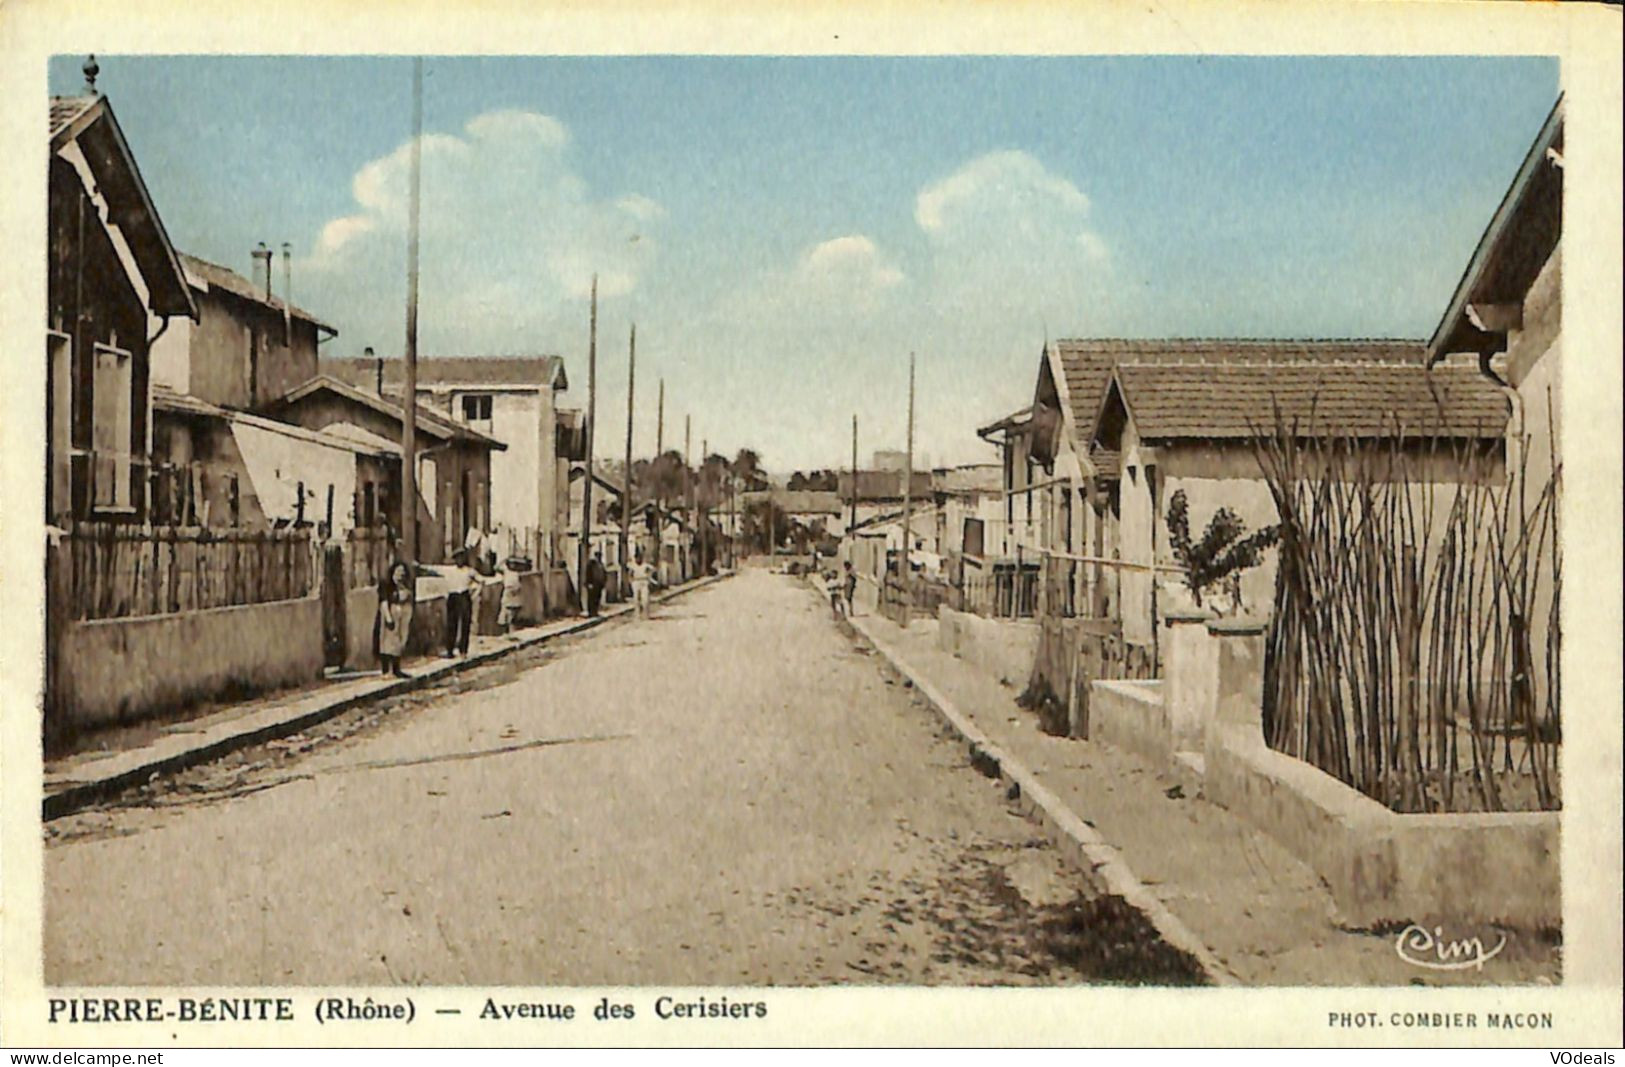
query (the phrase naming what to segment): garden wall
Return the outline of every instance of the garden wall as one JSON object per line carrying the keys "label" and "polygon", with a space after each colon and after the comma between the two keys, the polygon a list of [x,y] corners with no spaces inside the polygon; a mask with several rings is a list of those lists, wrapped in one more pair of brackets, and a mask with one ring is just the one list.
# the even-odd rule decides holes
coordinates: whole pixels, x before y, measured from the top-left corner
{"label": "garden wall", "polygon": [[63,626],[57,665],[60,692],[45,732],[55,739],[92,728],[133,722],[201,701],[300,684],[321,677],[325,660],[320,596],[148,616],[76,621]]}
{"label": "garden wall", "polygon": [[1266,747],[1262,727],[1264,624],[1224,619],[1198,628],[1183,619],[1172,642],[1167,682],[1093,682],[1092,736],[1166,766],[1199,769],[1205,798],[1230,810],[1273,837],[1326,881],[1344,924],[1355,928],[1428,921],[1502,923],[1530,930],[1561,926],[1560,812],[1398,814],[1312,766]]}

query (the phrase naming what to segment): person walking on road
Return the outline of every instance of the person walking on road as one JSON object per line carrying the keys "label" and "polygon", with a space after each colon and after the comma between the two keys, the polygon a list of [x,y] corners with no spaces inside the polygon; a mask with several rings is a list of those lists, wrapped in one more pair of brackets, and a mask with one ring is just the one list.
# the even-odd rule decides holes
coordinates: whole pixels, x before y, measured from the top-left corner
{"label": "person walking on road", "polygon": [[414,582],[411,568],[405,561],[398,561],[391,566],[386,579],[380,586],[378,612],[378,651],[381,665],[380,672],[403,678],[410,676],[400,666],[408,639],[414,607]]}
{"label": "person walking on road", "polygon": [[650,588],[653,577],[654,568],[644,560],[642,548],[636,550],[634,560],[630,568],[630,579],[637,613],[640,617],[647,618],[651,617]]}
{"label": "person walking on road", "polygon": [[825,586],[830,602],[833,618],[838,621],[843,618],[845,605],[841,580],[833,569],[825,572]]}
{"label": "person walking on road", "polygon": [[844,574],[842,584],[842,594],[845,605],[845,612],[848,618],[852,617],[854,610],[854,601],[857,582],[857,575],[850,560],[844,563]]}
{"label": "person walking on road", "polygon": [[595,551],[587,565],[585,576],[586,614],[590,617],[597,616],[604,588],[607,583],[607,572],[599,552]]}

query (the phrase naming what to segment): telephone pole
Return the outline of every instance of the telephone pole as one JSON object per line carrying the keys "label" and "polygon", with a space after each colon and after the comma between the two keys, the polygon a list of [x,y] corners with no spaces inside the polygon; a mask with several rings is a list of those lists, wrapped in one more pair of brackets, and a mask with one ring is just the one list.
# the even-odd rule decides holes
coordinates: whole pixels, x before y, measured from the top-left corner
{"label": "telephone pole", "polygon": [[855,413],[852,418],[852,485],[849,526],[849,536],[853,536],[852,531],[856,529],[857,521],[858,491],[858,419]]}
{"label": "telephone pole", "polygon": [[418,559],[416,460],[416,402],[420,219],[421,205],[422,76],[423,64],[421,56],[414,59],[412,88],[413,128],[410,156],[409,217],[408,228],[408,288],[403,398],[400,517],[403,555],[408,563],[415,565]]}
{"label": "telephone pole", "polygon": [[664,381],[662,377],[659,381],[657,405],[657,432],[656,453],[657,457],[663,454],[664,448],[663,426],[664,400]]}
{"label": "telephone pole", "polygon": [[621,505],[621,529],[619,549],[619,559],[623,584],[622,596],[625,596],[624,583],[630,560],[629,554],[630,536],[630,518],[632,507],[632,476],[634,409],[636,331],[635,323],[631,327],[629,346],[629,362],[627,394],[627,418],[623,481],[623,495]]}
{"label": "telephone pole", "polygon": [[[701,511],[701,529],[702,533],[701,552],[701,566],[702,574],[709,573],[710,562],[708,549],[712,549],[708,518],[710,510],[703,494],[698,501]],[[702,438],[701,460],[700,471],[702,476],[708,468],[707,457],[709,453],[708,440]],[[702,495],[706,488],[706,479],[701,477],[699,490]]]}
{"label": "telephone pole", "polygon": [[684,503],[685,521],[689,528],[689,535],[685,544],[685,553],[689,559],[688,573],[684,578],[692,578],[692,564],[693,548],[696,532],[693,520],[693,482],[691,468],[691,416],[685,414],[684,424],[685,428],[683,458]]}
{"label": "telephone pole", "polygon": [[592,280],[590,304],[589,361],[588,405],[585,428],[585,442],[586,464],[584,473],[583,508],[580,549],[578,555],[578,592],[582,599],[583,611],[586,606],[585,597],[587,567],[591,557],[591,547],[594,433],[596,390],[596,360],[597,278],[595,273]]}
{"label": "telephone pole", "polygon": [[900,623],[904,628],[908,626],[911,614],[912,580],[910,559],[912,536],[912,486],[915,412],[915,355],[911,351],[909,359],[909,380],[906,457],[905,463],[903,529],[903,541],[901,561],[901,571],[903,598]]}

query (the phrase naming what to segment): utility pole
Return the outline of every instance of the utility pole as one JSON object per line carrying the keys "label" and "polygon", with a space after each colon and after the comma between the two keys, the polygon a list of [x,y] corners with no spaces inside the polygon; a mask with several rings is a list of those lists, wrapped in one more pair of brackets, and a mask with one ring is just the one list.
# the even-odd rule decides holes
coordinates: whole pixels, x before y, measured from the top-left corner
{"label": "utility pole", "polygon": [[903,599],[901,615],[901,624],[905,629],[909,624],[911,612],[912,580],[910,559],[912,536],[912,486],[915,412],[915,355],[911,351],[909,362],[909,381],[907,435],[904,488],[903,537],[901,563],[901,574],[903,586]]}
{"label": "utility pole", "polygon": [[[702,573],[709,573],[709,558],[707,550],[712,548],[708,520],[710,508],[702,496],[699,503],[701,510],[701,526],[702,536],[701,567]],[[702,438],[701,462],[700,469],[702,474],[708,469],[707,458],[709,454],[708,440]],[[706,487],[705,480],[702,476],[700,487],[702,493]]]}
{"label": "utility pole", "polygon": [[692,578],[692,566],[693,546],[696,533],[693,512],[693,482],[691,468],[691,416],[685,414],[685,427],[683,459],[684,500],[685,522],[689,528],[689,536],[685,543],[685,551],[689,564],[685,578]]}
{"label": "utility pole", "polygon": [[849,524],[848,530],[849,536],[853,536],[852,531],[856,529],[857,521],[858,491],[858,419],[855,413],[852,418],[852,487]]}
{"label": "utility pole", "polygon": [[586,572],[591,553],[593,467],[596,382],[596,327],[597,277],[595,273],[592,280],[590,304],[588,405],[585,428],[586,464],[584,473],[583,508],[580,549],[578,555],[578,590],[585,611]]}
{"label": "utility pole", "polygon": [[422,85],[423,62],[421,57],[415,57],[413,69],[413,133],[411,142],[408,243],[408,300],[407,304],[402,433],[400,517],[404,555],[407,562],[414,565],[418,561],[416,461],[416,404],[420,218],[421,200]]}
{"label": "utility pole", "polygon": [[662,455],[664,450],[663,425],[664,399],[664,381],[662,377],[659,381],[657,405],[657,430],[656,457]]}
{"label": "utility pole", "polygon": [[623,586],[629,567],[630,517],[632,506],[632,476],[634,408],[636,323],[631,326],[629,345],[629,362],[627,394],[627,416],[626,439],[623,478],[623,494],[621,506],[621,527],[619,557]]}

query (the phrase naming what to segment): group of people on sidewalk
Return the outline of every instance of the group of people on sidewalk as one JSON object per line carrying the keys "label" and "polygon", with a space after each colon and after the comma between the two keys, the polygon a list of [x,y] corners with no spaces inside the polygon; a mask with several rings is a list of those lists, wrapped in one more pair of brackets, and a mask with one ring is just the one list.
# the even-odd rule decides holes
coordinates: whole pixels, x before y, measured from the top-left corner
{"label": "group of people on sidewalk", "polygon": [[854,601],[857,582],[857,575],[851,562],[847,560],[844,564],[844,572],[838,573],[832,569],[825,573],[825,586],[828,593],[834,618],[838,619],[851,617],[854,610]]}
{"label": "group of people on sidewalk", "polygon": [[[402,666],[415,610],[418,569],[401,557],[398,545],[397,556],[377,585],[378,603],[375,630],[375,645],[382,673],[404,678],[409,676]],[[476,598],[484,571],[474,564],[490,559],[484,551],[484,543],[477,531],[471,531],[468,542],[454,554],[452,565],[436,566],[432,572],[446,588],[445,626],[443,636],[444,656],[467,656],[475,623]],[[517,576],[508,573],[503,576],[503,613],[505,623],[510,621],[517,601]]]}
{"label": "group of people on sidewalk", "polygon": [[[627,576],[637,613],[643,617],[649,617],[651,612],[650,591],[655,579],[655,568],[644,559],[643,550],[635,549],[633,560],[627,569]],[[608,583],[608,574],[600,553],[595,551],[587,565],[584,576],[585,615],[592,617],[598,614],[604,591]]]}

